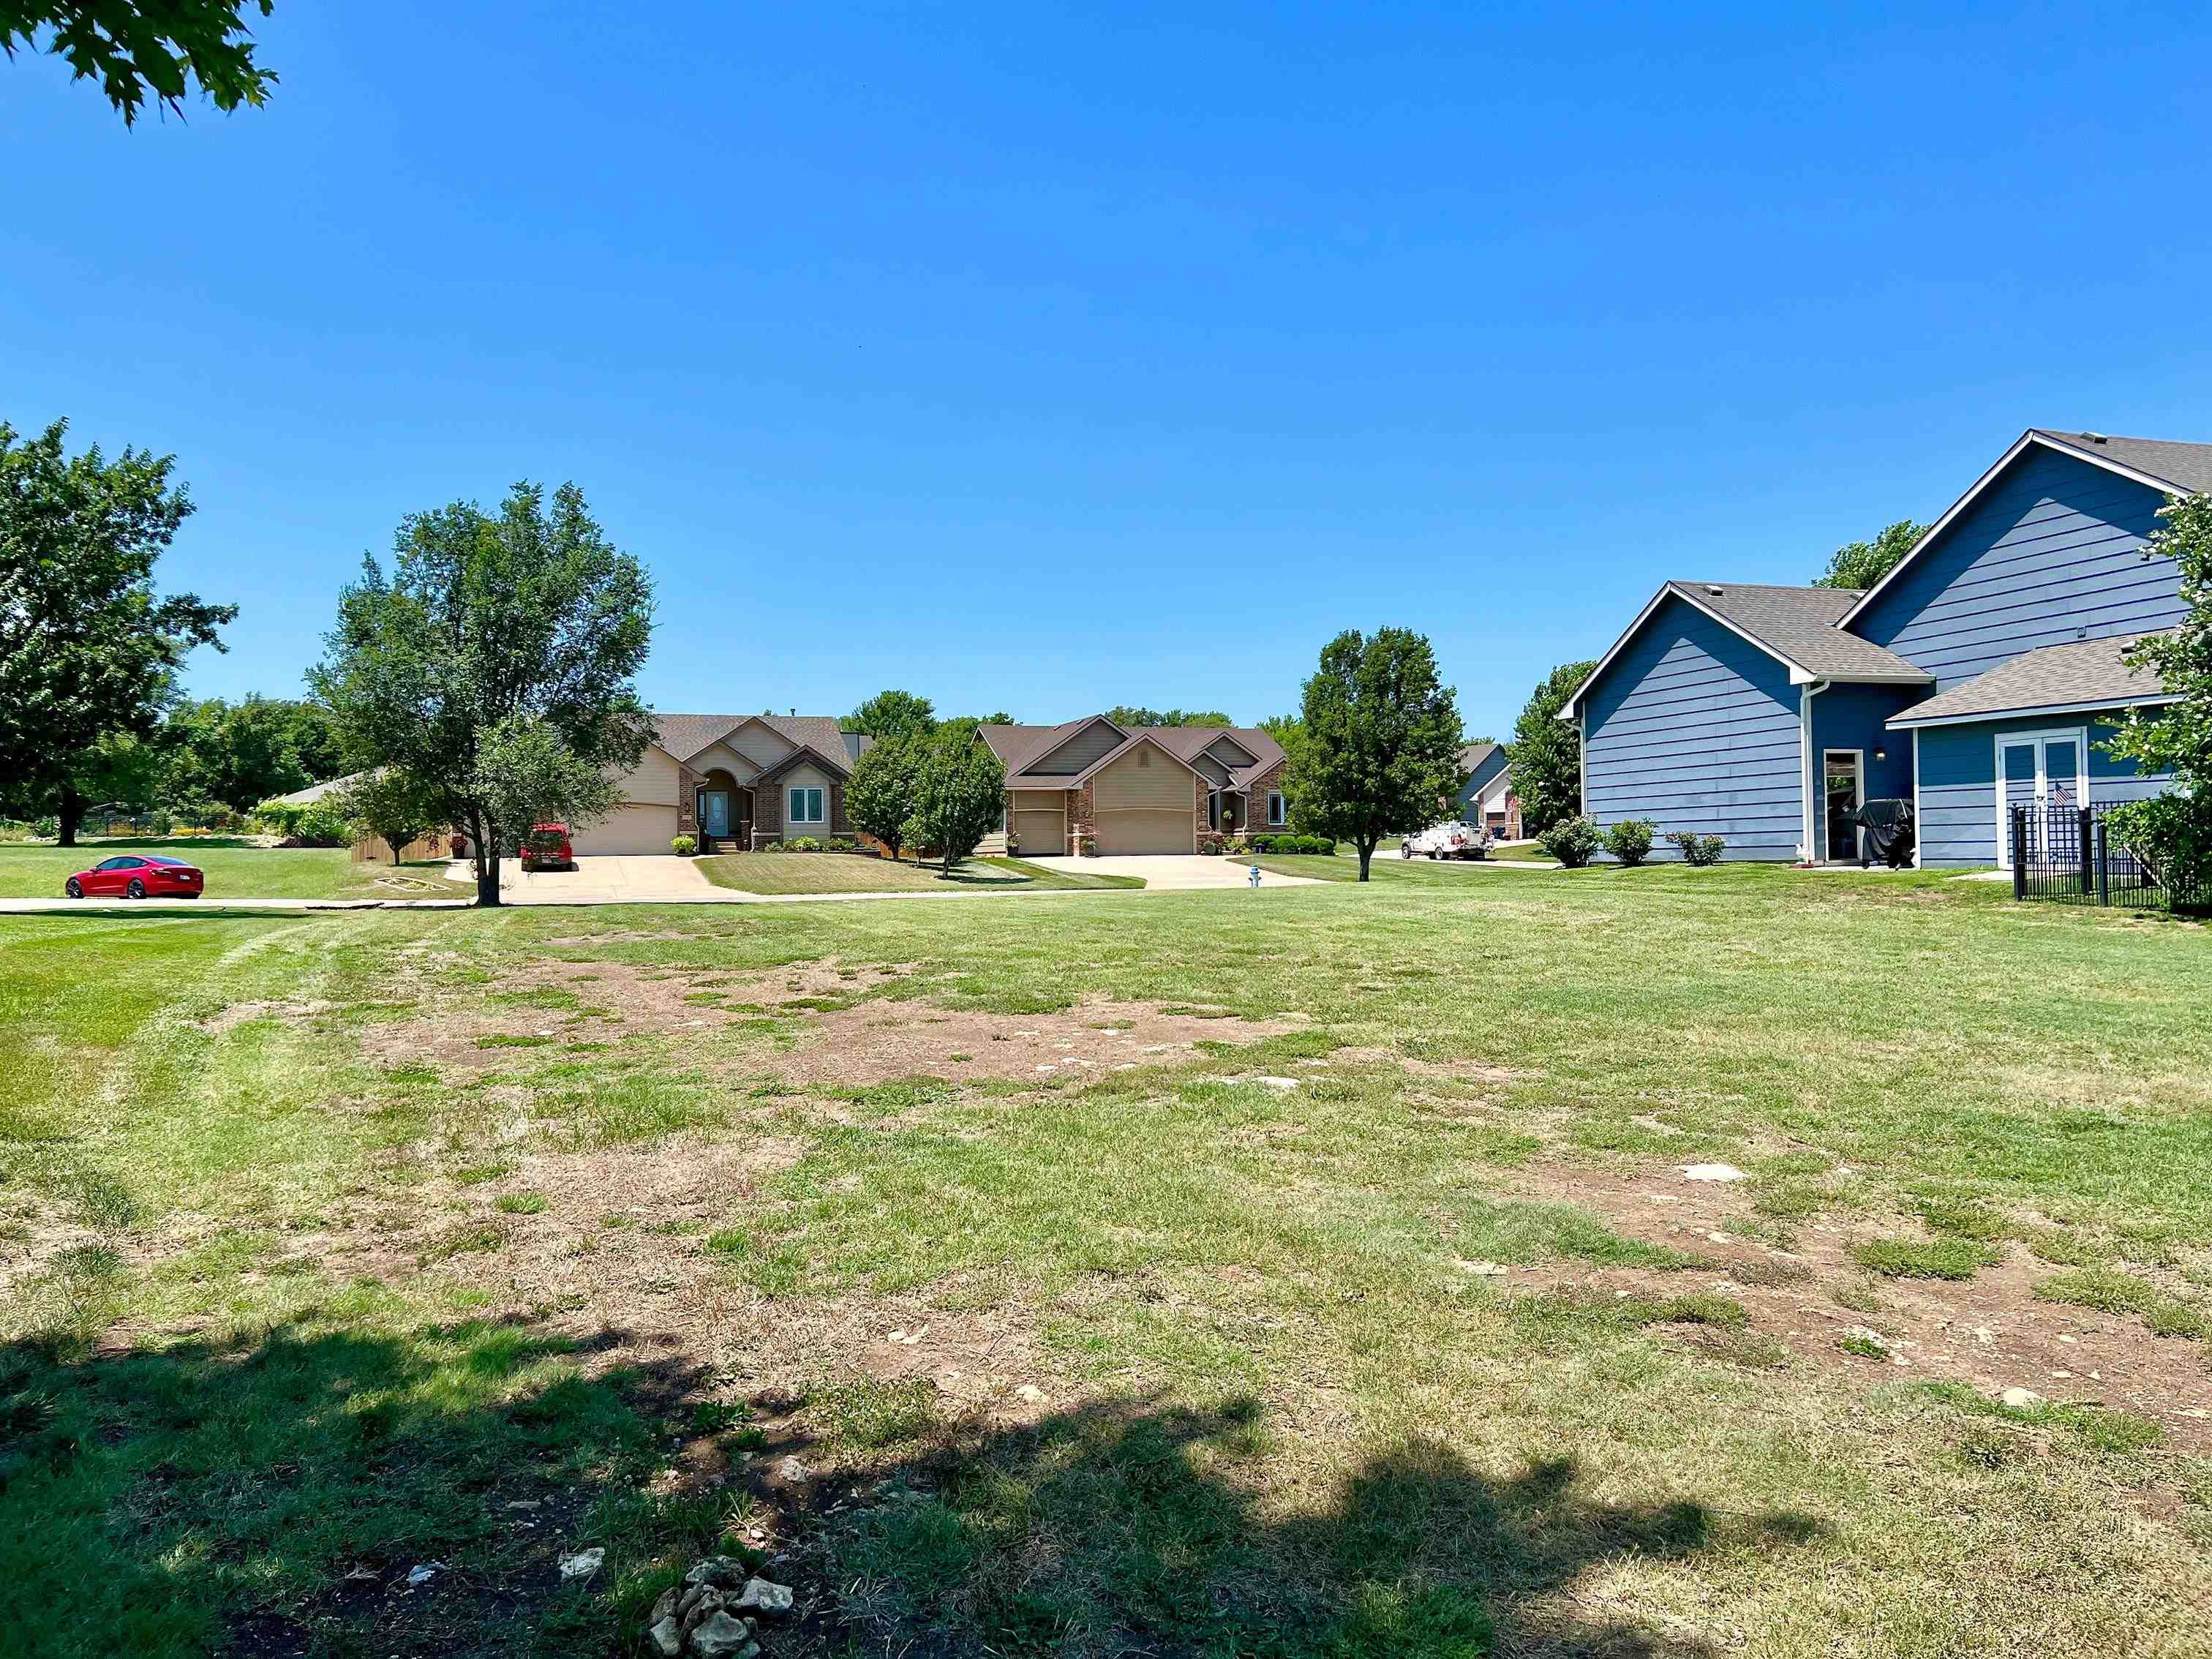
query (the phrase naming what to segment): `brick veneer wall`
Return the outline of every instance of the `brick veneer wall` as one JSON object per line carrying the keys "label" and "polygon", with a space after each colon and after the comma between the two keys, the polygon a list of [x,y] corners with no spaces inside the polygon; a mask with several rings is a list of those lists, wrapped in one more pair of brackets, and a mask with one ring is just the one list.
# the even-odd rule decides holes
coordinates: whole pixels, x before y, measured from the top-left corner
{"label": "brick veneer wall", "polygon": [[1077,788],[1069,792],[1066,808],[1071,852],[1075,836],[1085,834],[1096,836],[1096,813],[1094,781],[1087,780]]}
{"label": "brick veneer wall", "polygon": [[678,765],[679,788],[678,829],[679,833],[696,835],[696,796],[705,781],[702,775],[680,761]]}
{"label": "brick veneer wall", "polygon": [[1288,825],[1272,825],[1267,817],[1267,794],[1282,788],[1286,763],[1279,762],[1250,781],[1247,788],[1248,832],[1261,832],[1286,829]]}

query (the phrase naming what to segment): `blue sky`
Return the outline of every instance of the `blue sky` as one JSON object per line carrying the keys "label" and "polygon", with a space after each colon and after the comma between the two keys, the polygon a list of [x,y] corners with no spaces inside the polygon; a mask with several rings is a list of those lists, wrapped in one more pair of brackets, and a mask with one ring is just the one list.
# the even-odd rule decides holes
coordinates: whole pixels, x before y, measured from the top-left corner
{"label": "blue sky", "polygon": [[1291,708],[1322,641],[1343,627],[1402,623],[1431,636],[1473,728],[1500,731],[1552,663],[1601,651],[1663,576],[1808,580],[1836,544],[1945,507],[2027,424],[2212,440],[2212,222],[2202,212],[2212,115],[2189,65],[2212,45],[2203,9],[1733,9],[1287,6],[622,8],[618,25],[556,4],[280,3],[257,32],[283,82],[265,110],[123,125],[51,59],[0,64],[0,137],[12,187],[0,228],[0,417],[26,429],[66,413],[77,439],[173,452],[200,507],[163,568],[166,583],[241,603],[228,653],[194,659],[195,693],[296,692],[343,583],[407,511],[532,479],[580,482],[609,532],[654,572],[661,603],[645,694],[664,709],[842,711],[884,684],[1043,721],[1119,702],[1222,708],[1243,720]]}

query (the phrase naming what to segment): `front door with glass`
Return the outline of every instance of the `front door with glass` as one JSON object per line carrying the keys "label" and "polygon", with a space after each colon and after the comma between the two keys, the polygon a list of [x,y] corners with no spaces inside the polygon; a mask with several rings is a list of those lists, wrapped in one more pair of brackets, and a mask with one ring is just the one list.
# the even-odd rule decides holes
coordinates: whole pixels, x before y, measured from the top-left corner
{"label": "front door with glass", "polygon": [[1825,858],[1830,861],[1858,860],[1860,831],[1855,817],[1863,801],[1859,750],[1828,750],[1824,756],[1825,788]]}
{"label": "front door with glass", "polygon": [[699,817],[702,834],[710,837],[727,837],[732,834],[731,795],[728,791],[708,790],[701,792],[699,798]]}

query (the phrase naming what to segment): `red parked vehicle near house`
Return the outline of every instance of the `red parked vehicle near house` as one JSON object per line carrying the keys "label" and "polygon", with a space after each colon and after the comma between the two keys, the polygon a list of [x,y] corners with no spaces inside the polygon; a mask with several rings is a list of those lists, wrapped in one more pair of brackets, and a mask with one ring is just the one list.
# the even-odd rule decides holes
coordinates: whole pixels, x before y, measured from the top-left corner
{"label": "red parked vehicle near house", "polygon": [[577,867],[568,827],[562,823],[535,823],[527,836],[522,839],[520,849],[520,867],[526,872],[555,869],[572,871]]}
{"label": "red parked vehicle near house", "polygon": [[198,898],[204,893],[204,875],[200,869],[175,860],[156,855],[116,855],[66,878],[65,895],[72,898],[100,896]]}

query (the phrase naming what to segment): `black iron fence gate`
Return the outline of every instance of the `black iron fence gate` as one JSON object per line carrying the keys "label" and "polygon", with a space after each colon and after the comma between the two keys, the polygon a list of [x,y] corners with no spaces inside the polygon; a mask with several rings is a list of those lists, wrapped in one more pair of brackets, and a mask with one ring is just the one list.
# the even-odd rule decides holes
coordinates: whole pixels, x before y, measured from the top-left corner
{"label": "black iron fence gate", "polygon": [[2212,894],[2174,890],[2159,872],[2109,833],[2106,821],[2109,804],[2081,806],[2049,804],[2014,805],[2008,813],[2008,843],[2014,897],[2146,908],[2196,908],[2212,901]]}

